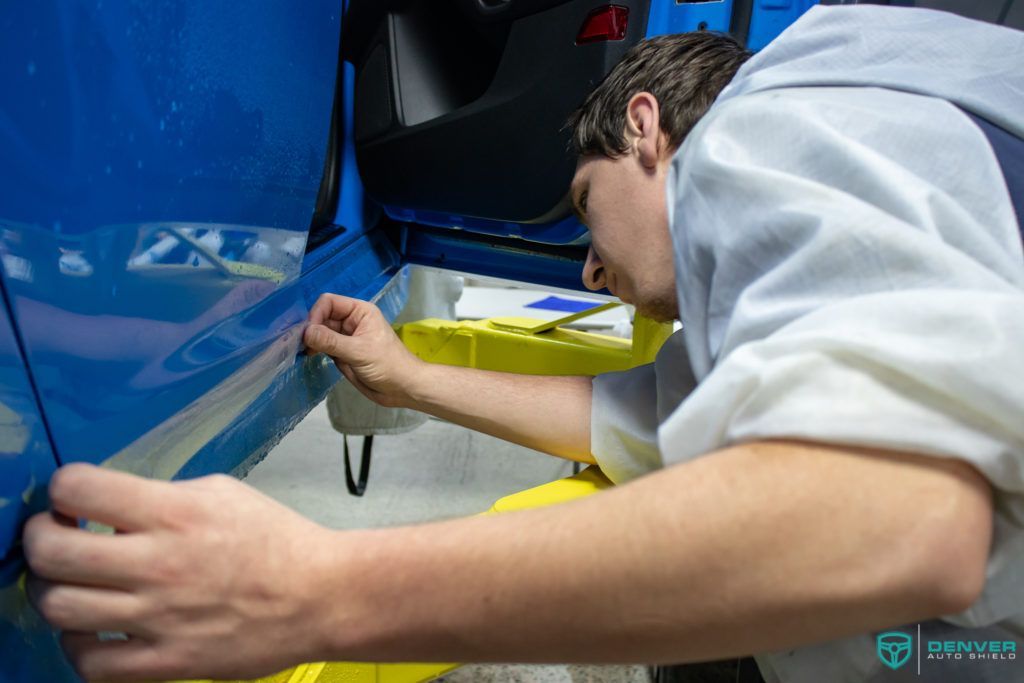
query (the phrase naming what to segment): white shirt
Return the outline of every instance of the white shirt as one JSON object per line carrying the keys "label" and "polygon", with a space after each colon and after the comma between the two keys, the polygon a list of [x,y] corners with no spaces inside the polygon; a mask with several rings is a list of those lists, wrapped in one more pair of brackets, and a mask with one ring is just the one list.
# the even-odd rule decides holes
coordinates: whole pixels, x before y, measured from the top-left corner
{"label": "white shirt", "polygon": [[[1016,639],[1022,650],[1018,662],[930,663],[926,669],[948,680],[993,681],[1024,677],[1024,255],[1019,228],[998,163],[984,135],[954,103],[1024,137],[1024,33],[927,10],[856,6],[814,8],[742,68],[674,156],[666,190],[683,330],[672,337],[652,365],[594,379],[592,452],[608,476],[619,483],[661,466],[687,461],[733,444],[772,437],[893,449],[970,461],[995,489],[995,533],[984,593],[968,611],[924,626],[933,632],[950,626],[990,627],[985,635]],[[912,671],[891,672],[877,658],[873,634],[757,657],[766,680],[792,682],[899,680]]]}

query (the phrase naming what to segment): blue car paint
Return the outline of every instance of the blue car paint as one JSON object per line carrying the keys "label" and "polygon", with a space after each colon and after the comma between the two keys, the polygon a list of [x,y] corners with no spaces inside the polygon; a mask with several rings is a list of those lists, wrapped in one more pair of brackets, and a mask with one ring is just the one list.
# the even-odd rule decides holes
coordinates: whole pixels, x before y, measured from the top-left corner
{"label": "blue car paint", "polygon": [[754,51],[759,51],[778,36],[791,24],[813,6],[818,4],[818,0],[755,0],[748,32],[747,47]]}
{"label": "blue car paint", "polygon": [[716,0],[709,2],[678,3],[674,0],[654,0],[651,4],[647,29],[647,38],[658,35],[705,30],[723,32],[729,32],[733,9],[733,0]]}
{"label": "blue car paint", "polygon": [[247,4],[182,2],[154,7],[146,3],[75,4],[15,3],[5,6],[0,63],[5,64],[3,157],[2,246],[8,254],[31,265],[29,272],[3,272],[13,313],[59,459],[101,462],[116,455],[256,359],[286,330],[305,320],[305,301],[291,284],[301,273],[306,234],[322,173],[337,62],[340,12],[333,2],[305,3],[301,13],[287,0],[274,0],[251,12]]}

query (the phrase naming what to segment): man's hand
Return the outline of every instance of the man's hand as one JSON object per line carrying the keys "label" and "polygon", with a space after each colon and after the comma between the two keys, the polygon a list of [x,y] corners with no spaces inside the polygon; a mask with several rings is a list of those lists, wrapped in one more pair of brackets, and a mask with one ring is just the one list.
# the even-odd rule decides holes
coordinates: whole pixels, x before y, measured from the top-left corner
{"label": "man's hand", "polygon": [[[316,618],[324,609],[319,591],[325,549],[333,547],[338,535],[318,526],[230,477],[216,476],[178,483],[157,482],[77,463],[58,470],[49,486],[53,511],[30,518],[24,532],[24,546],[31,572],[28,584],[29,598],[48,621],[64,631],[62,642],[71,662],[85,679],[122,680],[184,678],[199,674],[228,678],[264,675],[303,661],[317,659]],[[116,536],[79,529],[73,520],[81,518],[115,527]],[[96,632],[121,632],[129,638],[99,641]]]}
{"label": "man's hand", "polygon": [[333,294],[323,294],[312,308],[309,316],[310,324],[305,333],[304,342],[311,351],[325,353],[332,357],[340,372],[363,394],[378,404],[389,407],[407,406],[409,400],[408,385],[426,364],[406,349],[378,308],[371,303]]}
{"label": "man's hand", "polygon": [[309,351],[328,353],[348,381],[367,397],[382,406],[413,408],[466,427],[561,457],[593,463],[590,449],[591,378],[587,377],[521,375],[432,364],[422,361],[407,350],[377,307],[367,302],[332,294],[323,294],[311,309],[304,341]]}

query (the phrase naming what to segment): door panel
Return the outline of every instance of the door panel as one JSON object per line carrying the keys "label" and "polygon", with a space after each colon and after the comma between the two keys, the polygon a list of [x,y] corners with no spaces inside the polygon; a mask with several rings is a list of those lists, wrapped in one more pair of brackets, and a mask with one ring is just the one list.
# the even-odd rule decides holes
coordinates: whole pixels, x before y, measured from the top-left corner
{"label": "door panel", "polygon": [[[0,152],[3,193],[0,197],[0,241],[6,253],[27,267],[2,274],[59,459],[101,462],[113,457],[128,468],[168,476],[244,409],[243,396],[252,398],[294,361],[306,308],[300,278],[308,231],[324,167],[338,58],[341,12],[338,2],[209,3],[195,0],[168,3],[6,3],[0,13],[5,39],[0,44]],[[245,368],[250,382],[232,401],[197,407],[196,398],[229,386]],[[165,426],[188,408],[192,421],[206,424],[183,440]],[[159,468],[138,450],[160,447]]]}
{"label": "door panel", "polygon": [[256,460],[325,393],[339,375],[321,359],[296,357],[308,304],[327,287],[367,297],[377,294],[399,269],[397,252],[379,236],[334,231],[309,255],[305,245],[325,165],[339,51],[341,4],[327,0],[212,3],[195,0],[170,2],[70,3],[44,1],[0,5],[0,246],[2,281],[14,326],[0,329],[0,552],[4,581],[0,594],[0,680],[21,683],[77,681],[59,653],[54,634],[29,608],[17,579],[21,566],[16,539],[22,519],[45,504],[45,485],[57,461],[88,460],[165,478],[241,469]]}
{"label": "door panel", "polygon": [[612,40],[577,45],[577,36],[596,4],[590,0],[491,3],[446,1],[375,3],[371,1],[352,6],[375,4],[375,9],[356,14],[345,33],[358,29],[363,41],[345,41],[346,55],[357,67],[355,98],[355,142],[359,168],[368,193],[399,220],[458,227],[478,232],[519,236],[531,241],[562,244],[577,241],[583,230],[575,222],[551,229],[570,214],[565,197],[575,162],[567,148],[566,118],[628,48],[645,35],[648,1],[626,0],[614,3],[629,12],[624,34]]}

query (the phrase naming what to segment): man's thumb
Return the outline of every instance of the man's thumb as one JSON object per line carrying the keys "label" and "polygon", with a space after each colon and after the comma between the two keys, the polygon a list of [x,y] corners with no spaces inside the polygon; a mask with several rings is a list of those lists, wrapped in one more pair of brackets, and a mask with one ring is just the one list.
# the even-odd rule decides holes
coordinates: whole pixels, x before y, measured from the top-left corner
{"label": "man's thumb", "polygon": [[307,327],[304,334],[304,343],[309,351],[320,353],[325,353],[333,357],[342,357],[345,349],[347,338],[343,335],[332,330],[324,325],[312,324]]}

